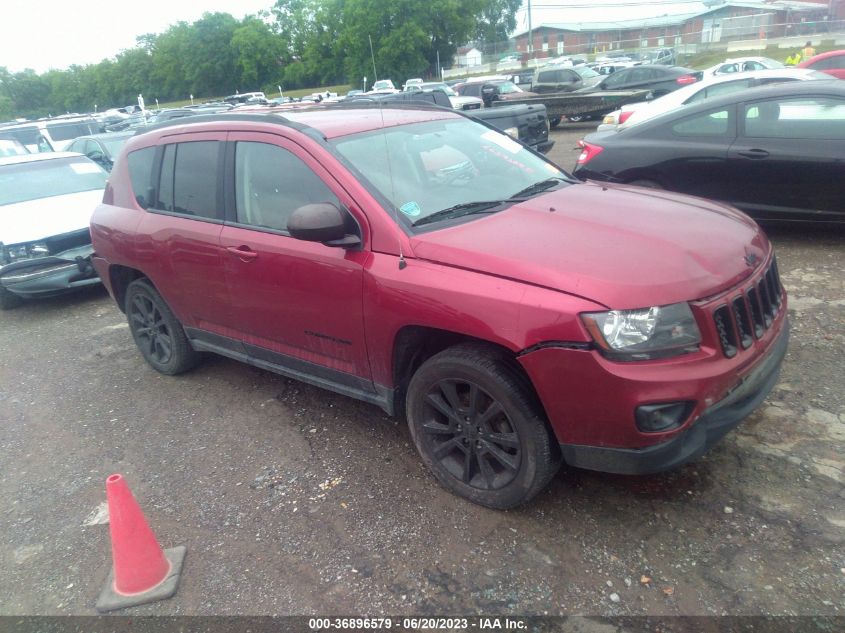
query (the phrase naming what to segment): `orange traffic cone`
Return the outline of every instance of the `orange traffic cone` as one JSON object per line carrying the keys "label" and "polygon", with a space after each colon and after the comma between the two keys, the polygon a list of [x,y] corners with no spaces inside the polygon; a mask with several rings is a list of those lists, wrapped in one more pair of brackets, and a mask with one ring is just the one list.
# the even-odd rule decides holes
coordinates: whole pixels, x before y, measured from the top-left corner
{"label": "orange traffic cone", "polygon": [[106,479],[106,486],[113,559],[113,568],[95,606],[99,613],[171,598],[176,592],[186,551],[184,545],[163,551],[121,474],[113,474]]}

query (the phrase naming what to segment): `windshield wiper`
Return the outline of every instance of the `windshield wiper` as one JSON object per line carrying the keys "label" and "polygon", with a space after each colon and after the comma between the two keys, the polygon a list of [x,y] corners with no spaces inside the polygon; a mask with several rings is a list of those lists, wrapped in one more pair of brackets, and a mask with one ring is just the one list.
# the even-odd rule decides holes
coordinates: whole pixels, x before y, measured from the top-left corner
{"label": "windshield wiper", "polygon": [[562,183],[570,182],[569,180],[559,177],[553,177],[535,183],[515,193],[511,198],[512,200],[521,198],[546,191]]}
{"label": "windshield wiper", "polygon": [[412,226],[418,226],[446,219],[451,219],[474,214],[495,212],[492,209],[511,202],[516,202],[519,200],[509,199],[507,200],[475,201],[458,204],[436,212],[413,222]]}

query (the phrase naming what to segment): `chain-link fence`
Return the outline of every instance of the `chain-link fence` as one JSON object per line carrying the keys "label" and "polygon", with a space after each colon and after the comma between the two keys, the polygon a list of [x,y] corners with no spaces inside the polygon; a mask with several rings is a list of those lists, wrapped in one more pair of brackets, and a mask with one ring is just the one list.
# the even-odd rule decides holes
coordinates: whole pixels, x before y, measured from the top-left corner
{"label": "chain-link fence", "polygon": [[535,31],[532,50],[527,50],[527,37],[492,43],[479,43],[460,49],[451,65],[444,63],[443,78],[491,72],[513,73],[522,68],[546,64],[558,57],[574,57],[592,61],[609,53],[636,53],[645,58],[662,48],[673,48],[676,60],[681,61],[694,55],[710,51],[759,51],[771,46],[777,46],[784,51],[783,57],[793,50],[801,50],[808,40],[818,45],[827,39],[845,47],[845,20],[801,20],[777,21],[775,12],[727,18],[705,19],[693,23],[655,28],[645,25],[641,28],[622,31],[587,32],[583,31],[560,31],[556,34],[550,34],[549,30],[540,28]]}

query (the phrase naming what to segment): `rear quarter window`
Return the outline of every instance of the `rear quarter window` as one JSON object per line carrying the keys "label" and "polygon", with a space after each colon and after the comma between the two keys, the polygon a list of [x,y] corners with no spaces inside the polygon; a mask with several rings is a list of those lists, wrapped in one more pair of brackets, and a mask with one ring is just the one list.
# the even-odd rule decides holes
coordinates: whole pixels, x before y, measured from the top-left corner
{"label": "rear quarter window", "polygon": [[672,129],[673,134],[677,136],[688,137],[692,136],[697,137],[715,137],[727,135],[729,129],[730,121],[729,111],[725,109],[713,111],[707,112],[684,119],[673,124]]}
{"label": "rear quarter window", "polygon": [[156,147],[153,146],[132,152],[127,157],[127,163],[133,194],[138,204],[143,208],[149,208],[152,204],[153,181],[152,178]]}

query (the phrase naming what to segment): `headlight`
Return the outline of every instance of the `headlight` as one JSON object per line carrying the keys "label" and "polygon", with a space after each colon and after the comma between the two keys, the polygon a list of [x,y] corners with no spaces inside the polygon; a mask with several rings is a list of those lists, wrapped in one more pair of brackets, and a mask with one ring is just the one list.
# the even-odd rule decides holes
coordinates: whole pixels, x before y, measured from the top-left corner
{"label": "headlight", "polygon": [[701,339],[700,332],[687,302],[670,305],[632,310],[617,310],[595,313],[585,313],[581,315],[583,322],[603,354],[610,358],[620,360],[645,360],[682,354],[698,350]]}
{"label": "headlight", "polygon": [[2,259],[3,263],[10,263],[21,260],[43,257],[50,254],[49,247],[43,243],[32,243],[28,244],[19,244],[6,246],[2,246]]}
{"label": "headlight", "polygon": [[519,138],[519,132],[517,127],[509,127],[504,130],[505,133],[513,138],[518,140]]}

